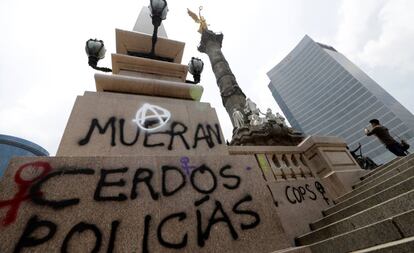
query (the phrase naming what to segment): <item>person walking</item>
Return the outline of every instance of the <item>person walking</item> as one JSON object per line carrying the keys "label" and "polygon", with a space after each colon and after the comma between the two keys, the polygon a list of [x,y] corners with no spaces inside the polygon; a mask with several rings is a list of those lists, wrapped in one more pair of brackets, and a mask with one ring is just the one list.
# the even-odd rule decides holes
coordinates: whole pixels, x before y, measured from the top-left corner
{"label": "person walking", "polygon": [[405,150],[401,147],[400,143],[395,140],[389,133],[388,129],[380,124],[379,120],[377,119],[373,119],[369,121],[372,127],[371,131],[366,128],[364,130],[366,135],[369,136],[374,135],[385,145],[387,149],[395,155],[398,156],[406,156],[406,154]]}

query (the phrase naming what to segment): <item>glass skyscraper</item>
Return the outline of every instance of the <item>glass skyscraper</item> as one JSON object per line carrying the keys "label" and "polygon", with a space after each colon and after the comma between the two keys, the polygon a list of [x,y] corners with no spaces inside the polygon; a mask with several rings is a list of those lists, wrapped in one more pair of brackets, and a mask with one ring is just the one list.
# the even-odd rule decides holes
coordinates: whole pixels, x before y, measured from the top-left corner
{"label": "glass skyscraper", "polygon": [[0,178],[1,178],[8,165],[9,161],[12,157],[21,156],[49,156],[49,153],[44,149],[38,145],[34,143],[24,139],[7,135],[0,134]]}
{"label": "glass skyscraper", "polygon": [[330,46],[315,42],[307,34],[294,49],[278,64],[267,73],[271,81],[269,87],[273,95],[292,127],[308,135],[338,136],[345,139],[350,149],[356,148],[361,142],[364,155],[371,157],[378,163],[383,163],[395,157],[374,137],[365,136],[363,129],[369,125],[369,119],[378,118],[382,124],[387,127],[394,138],[402,138],[406,140],[413,146],[414,142],[414,116],[373,80],[343,55]]}

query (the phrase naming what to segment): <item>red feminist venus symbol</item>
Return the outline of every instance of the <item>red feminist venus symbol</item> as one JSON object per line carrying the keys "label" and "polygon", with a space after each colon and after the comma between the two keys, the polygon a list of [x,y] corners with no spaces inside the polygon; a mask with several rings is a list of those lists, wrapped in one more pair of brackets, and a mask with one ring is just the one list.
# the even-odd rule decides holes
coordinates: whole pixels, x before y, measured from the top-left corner
{"label": "red feminist venus symbol", "polygon": [[[6,215],[2,220],[0,225],[7,226],[14,222],[16,219],[18,210],[22,202],[28,200],[30,196],[28,192],[32,184],[37,180],[41,178],[47,174],[51,170],[51,166],[46,162],[42,162],[38,161],[40,162],[35,162],[26,164],[20,167],[17,171],[14,178],[15,181],[18,186],[18,191],[13,198],[8,200],[0,201],[0,209],[7,206],[11,206],[7,212]],[[25,172],[25,177],[34,176],[30,179],[22,178],[22,173]]]}

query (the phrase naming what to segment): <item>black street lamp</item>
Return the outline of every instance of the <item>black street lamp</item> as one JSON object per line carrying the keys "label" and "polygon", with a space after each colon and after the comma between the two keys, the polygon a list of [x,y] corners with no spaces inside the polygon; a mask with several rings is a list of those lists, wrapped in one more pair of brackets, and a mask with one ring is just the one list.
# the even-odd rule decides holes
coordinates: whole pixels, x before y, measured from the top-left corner
{"label": "black street lamp", "polygon": [[162,20],[165,20],[168,11],[167,2],[166,0],[150,0],[150,5],[149,7],[151,14],[150,14],[152,18],[152,23],[154,27],[152,39],[152,48],[150,54],[151,58],[155,56],[155,47],[157,40],[158,27],[161,25]]}
{"label": "black street lamp", "polygon": [[89,66],[97,70],[105,72],[111,72],[113,71],[109,68],[102,67],[98,67],[97,64],[99,60],[104,58],[105,56],[106,50],[104,46],[104,44],[102,40],[93,39],[89,39],[86,43],[85,49],[88,57],[88,60]]}
{"label": "black street lamp", "polygon": [[201,78],[201,74],[203,70],[204,64],[202,60],[198,58],[194,57],[192,57],[188,65],[189,69],[189,71],[193,76],[194,81],[186,81],[187,83],[191,83],[195,84],[199,83]]}

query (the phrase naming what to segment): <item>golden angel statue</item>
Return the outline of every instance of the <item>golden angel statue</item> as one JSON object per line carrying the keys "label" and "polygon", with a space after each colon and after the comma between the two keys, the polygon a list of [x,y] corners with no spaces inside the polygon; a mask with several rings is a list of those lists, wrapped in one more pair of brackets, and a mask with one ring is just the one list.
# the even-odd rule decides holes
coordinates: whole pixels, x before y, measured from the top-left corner
{"label": "golden angel statue", "polygon": [[205,30],[209,29],[208,28],[208,25],[205,18],[202,16],[201,15],[201,11],[203,8],[201,5],[199,8],[199,16],[196,16],[198,15],[187,8],[188,13],[189,15],[195,22],[200,24],[200,26],[198,32],[201,33]]}

